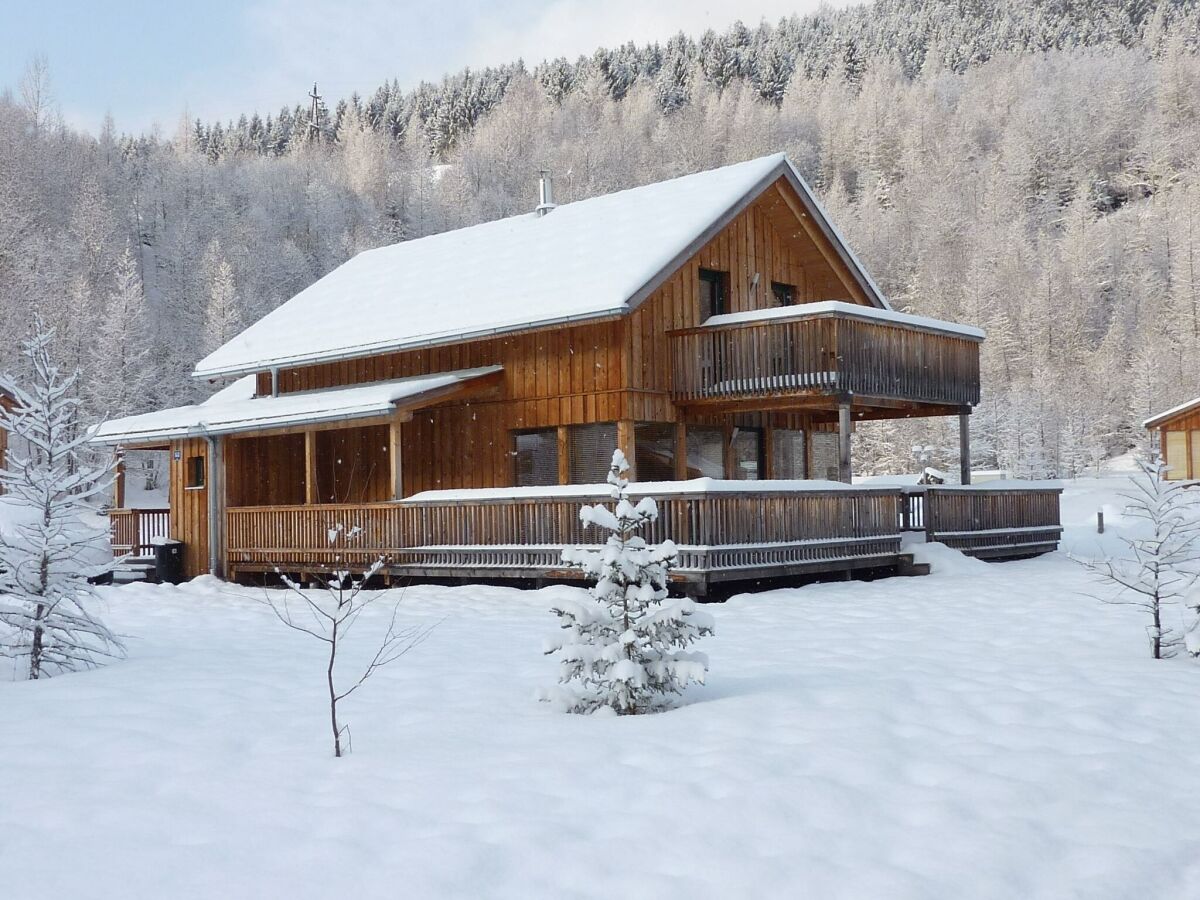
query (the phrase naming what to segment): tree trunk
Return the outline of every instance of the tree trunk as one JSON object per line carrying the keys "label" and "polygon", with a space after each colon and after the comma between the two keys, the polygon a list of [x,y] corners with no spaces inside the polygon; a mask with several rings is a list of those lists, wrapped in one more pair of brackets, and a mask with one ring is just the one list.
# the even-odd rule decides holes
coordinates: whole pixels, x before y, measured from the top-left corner
{"label": "tree trunk", "polygon": [[334,621],[331,637],[329,659],[327,669],[327,684],[330,701],[330,718],[335,750],[335,758],[340,758],[342,754],[340,738],[340,731],[337,718],[337,698],[334,685],[334,668],[337,650],[338,628],[338,623]]}

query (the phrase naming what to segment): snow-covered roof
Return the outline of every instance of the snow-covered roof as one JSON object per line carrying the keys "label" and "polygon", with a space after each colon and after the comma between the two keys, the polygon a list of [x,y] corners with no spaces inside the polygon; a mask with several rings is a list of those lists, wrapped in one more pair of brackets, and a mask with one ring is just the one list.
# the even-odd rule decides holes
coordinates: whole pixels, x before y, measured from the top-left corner
{"label": "snow-covered roof", "polygon": [[930,331],[937,331],[975,340],[984,340],[985,332],[981,329],[926,317],[897,312],[890,309],[881,309],[840,301],[822,301],[818,302],[717,315],[704,320],[703,326],[725,325],[755,322],[765,320],[796,319],[833,314],[838,314]]}
{"label": "snow-covered roof", "polygon": [[1154,428],[1176,417],[1196,410],[1200,410],[1200,397],[1193,399],[1146,419],[1143,423],[1144,428]]}
{"label": "snow-covered roof", "polygon": [[543,217],[530,213],[362,252],[313,284],[199,362],[196,377],[216,377],[458,341],[537,326],[621,315],[638,304],[706,241],[779,177],[785,177],[809,207],[812,220],[828,237],[873,303],[886,310],[887,302],[821,208],[799,174],[782,153],[741,163],[562,205]]}
{"label": "snow-covered roof", "polygon": [[277,396],[254,397],[255,375],[244,376],[202,403],[106,421],[97,427],[90,441],[103,444],[134,444],[193,437],[265,430],[296,425],[311,425],[337,421],[349,421],[387,415],[403,407],[416,408],[424,401],[433,402],[448,389],[501,371],[501,366],[489,366],[343,388],[282,394]]}

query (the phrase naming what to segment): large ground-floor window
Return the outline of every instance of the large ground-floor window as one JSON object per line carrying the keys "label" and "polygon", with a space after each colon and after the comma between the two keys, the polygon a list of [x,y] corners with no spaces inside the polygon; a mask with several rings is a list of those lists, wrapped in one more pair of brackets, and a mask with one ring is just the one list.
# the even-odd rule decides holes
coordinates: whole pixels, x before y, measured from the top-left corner
{"label": "large ground-floor window", "polygon": [[514,483],[518,486],[537,486],[556,485],[559,481],[558,440],[556,428],[517,432],[513,435],[514,445],[515,471]]}
{"label": "large ground-floor window", "polygon": [[734,427],[731,437],[732,479],[737,480],[758,480],[764,476],[763,440],[763,430],[758,428]]}
{"label": "large ground-floor window", "polygon": [[805,451],[805,432],[797,429],[776,429],[773,434],[772,451],[772,477],[776,479],[791,480],[801,480],[807,477]]}

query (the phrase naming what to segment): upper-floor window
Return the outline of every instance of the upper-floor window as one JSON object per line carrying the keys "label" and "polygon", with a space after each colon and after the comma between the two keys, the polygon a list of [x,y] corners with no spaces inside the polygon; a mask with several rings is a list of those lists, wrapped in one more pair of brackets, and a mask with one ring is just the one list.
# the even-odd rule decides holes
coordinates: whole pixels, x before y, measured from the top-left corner
{"label": "upper-floor window", "polygon": [[771,287],[775,305],[778,306],[789,306],[796,304],[796,289],[795,285],[778,282],[772,282]]}
{"label": "upper-floor window", "polygon": [[699,285],[700,317],[701,321],[713,316],[728,312],[729,272],[701,268],[699,272]]}

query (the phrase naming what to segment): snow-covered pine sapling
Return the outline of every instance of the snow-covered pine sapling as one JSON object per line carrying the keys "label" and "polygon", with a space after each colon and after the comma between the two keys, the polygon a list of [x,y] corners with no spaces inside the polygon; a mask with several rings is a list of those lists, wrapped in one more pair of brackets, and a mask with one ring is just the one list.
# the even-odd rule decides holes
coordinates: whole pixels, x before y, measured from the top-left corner
{"label": "snow-covered pine sapling", "polygon": [[[339,653],[350,631],[364,610],[386,596],[387,592],[366,590],[369,580],[379,573],[386,561],[380,556],[365,572],[355,575],[338,552],[332,569],[314,577],[311,587],[307,588],[276,568],[286,590],[265,592],[263,600],[286,626],[314,637],[328,646],[325,676],[335,757],[342,757],[350,749],[349,726],[340,724],[337,705],[356,690],[379,669],[397,660],[425,640],[436,625],[400,627],[397,620],[402,596],[393,603],[388,625],[373,656],[348,687],[339,687],[335,673]],[[357,526],[347,529],[341,523],[329,527],[327,534],[330,546],[343,551],[363,533]]]}
{"label": "snow-covered pine sapling", "polygon": [[1099,598],[1109,603],[1131,605],[1143,609],[1151,619],[1147,629],[1152,656],[1158,660],[1176,655],[1180,641],[1178,634],[1163,621],[1168,608],[1185,601],[1200,576],[1200,544],[1200,509],[1181,483],[1164,480],[1165,467],[1158,457],[1138,461],[1140,472],[1130,477],[1131,488],[1121,495],[1128,501],[1123,513],[1136,521],[1133,534],[1120,537],[1128,552],[1118,557],[1077,560],[1098,574],[1101,580],[1115,587],[1115,591]]}
{"label": "snow-covered pine sapling", "polygon": [[94,614],[98,599],[89,579],[111,570],[116,564],[106,550],[105,529],[88,521],[97,521],[95,505],[112,484],[112,464],[94,464],[83,451],[89,434],[78,425],[77,372],[64,377],[53,363],[51,349],[54,334],[37,320],[33,337],[22,343],[31,377],[27,386],[5,383],[15,401],[10,412],[0,407],[0,427],[15,438],[0,473],[0,493],[14,520],[6,532],[0,530],[0,656],[12,657],[31,680],[93,667],[124,652],[121,641]]}
{"label": "snow-covered pine sapling", "polygon": [[[581,570],[595,582],[589,590],[590,599],[562,603],[552,610],[561,620],[562,633],[547,644],[546,654],[557,654],[561,667],[560,683],[564,686],[552,695],[572,712],[587,713],[606,709],[622,715],[644,713],[664,707],[692,681],[703,684],[709,663],[705,654],[687,650],[699,639],[714,632],[713,619],[688,598],[668,602],[668,575],[677,558],[676,546],[668,540],[657,546],[649,546],[639,532],[659,515],[654,499],[646,496],[635,505],[628,499],[627,462],[620,449],[614,453],[608,479],[615,504],[613,511],[601,504],[581,508],[580,520],[610,532],[601,550],[574,548],[563,551],[563,562]],[[553,699],[548,691],[542,699]]]}

